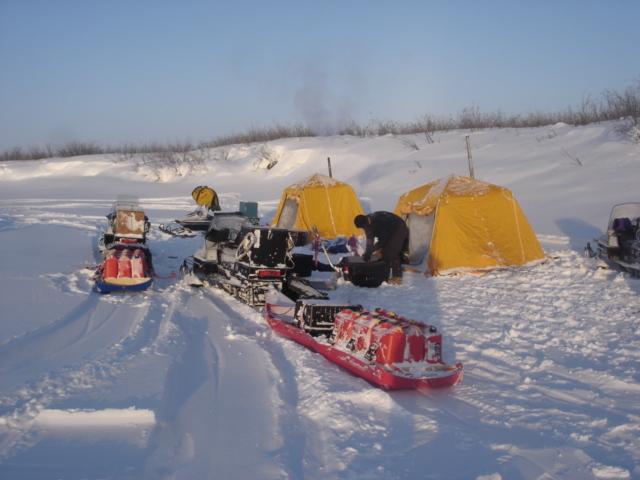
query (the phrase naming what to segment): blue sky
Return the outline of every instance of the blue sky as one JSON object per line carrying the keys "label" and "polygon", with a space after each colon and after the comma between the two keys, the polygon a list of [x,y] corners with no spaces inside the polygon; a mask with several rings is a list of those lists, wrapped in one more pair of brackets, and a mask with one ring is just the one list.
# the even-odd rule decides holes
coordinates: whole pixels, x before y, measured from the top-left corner
{"label": "blue sky", "polygon": [[486,112],[500,110],[505,113],[552,112],[578,106],[586,95],[598,96],[606,89],[622,91],[640,77],[640,0],[531,0],[422,1],[332,0],[145,1],[141,0],[0,0],[0,150],[16,147],[59,145],[72,141],[94,141],[107,144],[206,140],[255,127],[300,123],[325,134],[351,119],[365,126],[372,118],[411,123],[425,114],[448,116],[473,105]]}

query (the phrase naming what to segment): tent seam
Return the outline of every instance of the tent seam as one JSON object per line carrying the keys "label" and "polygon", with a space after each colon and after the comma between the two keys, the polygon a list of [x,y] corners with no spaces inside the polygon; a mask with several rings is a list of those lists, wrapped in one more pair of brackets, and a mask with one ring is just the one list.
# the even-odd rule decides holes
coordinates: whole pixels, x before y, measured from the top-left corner
{"label": "tent seam", "polygon": [[328,189],[328,186],[325,184],[323,184],[324,189],[327,200],[327,204],[329,209],[331,222],[333,230],[333,235],[336,236],[337,234],[337,230],[335,225],[334,216],[332,210],[332,206],[330,200]]}
{"label": "tent seam", "polygon": [[[522,237],[518,220],[518,218],[515,198],[511,198],[512,203],[513,207],[515,221],[518,234],[518,239],[520,247],[522,263],[524,264],[525,262],[525,258],[524,249],[522,241]],[[503,193],[504,195],[504,191],[503,189]]]}

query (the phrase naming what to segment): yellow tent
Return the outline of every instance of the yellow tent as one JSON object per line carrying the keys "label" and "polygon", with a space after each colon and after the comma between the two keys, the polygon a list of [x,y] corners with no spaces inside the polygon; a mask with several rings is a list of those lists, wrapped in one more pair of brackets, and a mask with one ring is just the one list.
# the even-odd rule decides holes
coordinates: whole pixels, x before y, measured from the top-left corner
{"label": "yellow tent", "polygon": [[525,216],[511,191],[505,188],[458,175],[452,175],[417,188],[402,195],[399,199],[394,212],[406,219],[409,229],[409,264],[419,265],[426,261],[426,274],[441,275],[466,272],[479,272],[512,266],[521,266],[545,260],[546,256]]}
{"label": "yellow tent", "polygon": [[331,239],[341,235],[346,236],[357,235],[361,234],[354,224],[354,218],[364,213],[359,201],[352,187],[347,184],[320,174],[315,174],[296,183],[285,189],[274,218],[271,224],[281,228],[311,230],[313,225],[317,227],[319,235],[324,238]]}

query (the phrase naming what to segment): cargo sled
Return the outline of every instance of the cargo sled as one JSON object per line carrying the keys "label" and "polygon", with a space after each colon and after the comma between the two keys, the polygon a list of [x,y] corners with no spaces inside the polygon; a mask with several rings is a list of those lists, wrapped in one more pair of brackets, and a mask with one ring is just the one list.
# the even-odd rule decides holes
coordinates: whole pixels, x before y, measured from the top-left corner
{"label": "cargo sled", "polygon": [[[184,261],[181,271],[187,282],[194,286],[206,283],[218,286],[241,301],[252,306],[264,306],[266,292],[272,285],[281,288],[306,288],[302,280],[291,276],[296,267],[292,250],[298,241],[306,241],[307,236],[287,229],[253,225],[251,219],[239,212],[216,212],[204,237],[204,246]],[[286,280],[288,287],[283,287]]]}
{"label": "cargo sled", "polygon": [[116,202],[113,203],[110,211],[107,216],[108,222],[106,230],[101,236],[99,240],[99,249],[103,253],[117,245],[141,246],[146,245],[146,236],[150,229],[150,223],[137,197],[131,196],[119,196]]}
{"label": "cargo sled", "polygon": [[146,245],[116,244],[106,251],[102,262],[93,278],[96,290],[101,293],[145,291],[151,287],[154,276],[151,253]]}
{"label": "cargo sled", "polygon": [[357,305],[343,304],[325,300],[299,298],[295,300],[272,288],[266,295],[264,314],[268,323],[273,330],[318,353],[383,390],[431,388],[459,385],[463,377],[463,366],[460,362],[454,365],[444,363],[442,359],[442,337],[435,327],[399,316],[381,309],[370,311]]}
{"label": "cargo sled", "polygon": [[630,273],[634,277],[640,278],[640,203],[626,203],[614,206],[611,213],[605,234],[594,240],[596,247],[595,251],[589,242],[585,249],[585,257],[597,257],[609,265],[615,265],[623,271]]}

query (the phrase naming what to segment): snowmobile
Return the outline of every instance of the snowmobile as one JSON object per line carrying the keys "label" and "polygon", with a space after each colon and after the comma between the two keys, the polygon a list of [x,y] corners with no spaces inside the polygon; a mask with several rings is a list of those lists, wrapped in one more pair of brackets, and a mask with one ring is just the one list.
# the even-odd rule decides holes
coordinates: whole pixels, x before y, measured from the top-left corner
{"label": "snowmobile", "polygon": [[150,222],[139,202],[138,197],[121,195],[112,205],[110,212],[107,216],[108,224],[106,229],[99,239],[99,249],[103,254],[114,246],[122,244],[136,246],[146,245],[146,236],[150,229]]}
{"label": "snowmobile", "polygon": [[272,284],[289,291],[299,291],[299,295],[325,296],[308,285],[304,280],[295,275],[295,261],[291,251],[296,245],[295,236],[288,229],[254,225],[249,218],[239,212],[218,212],[213,216],[205,236],[204,246],[183,262],[181,271],[189,285],[198,286],[207,283],[216,285],[246,304],[253,306],[264,306],[265,294]]}
{"label": "snowmobile", "polygon": [[181,219],[177,219],[168,225],[160,224],[159,229],[174,236],[189,237],[195,236],[198,231],[206,231],[213,217],[214,212],[221,210],[217,193],[212,189],[206,186],[198,186],[192,192],[192,196],[196,202],[197,206],[195,210]]}
{"label": "snowmobile", "polygon": [[103,293],[147,290],[151,285],[154,277],[151,255],[147,243],[146,236],[150,228],[150,223],[137,197],[120,195],[112,205],[110,212],[107,216],[108,220],[107,228],[99,240],[99,249],[103,258],[93,278],[96,290]]}
{"label": "snowmobile", "polygon": [[205,205],[201,205],[181,219],[177,219],[167,225],[163,224],[158,225],[160,230],[173,236],[190,237],[197,235],[197,232],[206,231],[213,217],[213,212]]}
{"label": "snowmobile", "polygon": [[266,294],[264,315],[272,330],[318,353],[376,386],[385,390],[409,389],[454,386],[463,381],[463,364],[444,364],[442,356],[442,337],[435,327],[403,317],[379,308],[372,311],[364,309],[359,305],[335,303],[329,300],[299,298],[295,300],[274,288]]}
{"label": "snowmobile", "polygon": [[585,257],[596,257],[608,264],[617,265],[621,270],[632,274],[632,276],[640,278],[640,203],[624,203],[613,207],[605,234],[594,240],[597,246],[595,252],[589,242],[585,248]]}
{"label": "snowmobile", "polygon": [[[181,219],[177,219],[166,225],[162,224],[158,225],[160,230],[173,236],[184,237],[193,237],[199,232],[206,232],[213,218],[217,212],[221,212],[218,196],[214,190],[206,186],[199,186],[193,190],[192,195],[197,205],[196,209]],[[257,203],[253,202],[240,202],[240,211],[235,213],[240,213],[248,217],[252,224],[258,224],[259,220],[257,216]]]}

